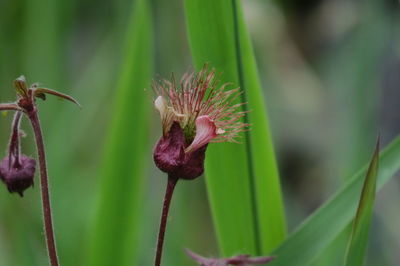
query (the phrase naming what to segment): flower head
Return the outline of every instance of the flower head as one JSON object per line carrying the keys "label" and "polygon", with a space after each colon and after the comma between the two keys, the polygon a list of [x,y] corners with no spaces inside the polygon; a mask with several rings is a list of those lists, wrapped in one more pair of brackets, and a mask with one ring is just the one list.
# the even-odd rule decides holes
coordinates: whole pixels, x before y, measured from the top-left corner
{"label": "flower head", "polygon": [[17,162],[15,156],[6,156],[0,163],[0,179],[6,184],[7,188],[10,193],[16,192],[22,197],[25,190],[31,186],[33,186],[34,180],[34,176],[36,167],[36,163],[35,159],[29,157],[24,155],[20,155]]}
{"label": "flower head", "polygon": [[14,116],[12,124],[12,132],[11,132],[9,148],[7,156],[0,162],[0,178],[7,187],[8,191],[11,193],[16,192],[22,197],[25,190],[31,186],[33,186],[34,176],[36,168],[36,160],[25,155],[21,154],[20,141],[20,137],[24,135],[19,129],[20,123],[22,116],[22,112],[17,111]]}
{"label": "flower head", "polygon": [[248,125],[240,121],[245,114],[240,107],[245,103],[235,103],[241,92],[238,88],[230,90],[226,90],[227,83],[219,87],[214,69],[209,72],[206,65],[199,73],[192,73],[184,75],[178,86],[173,78],[171,81],[165,80],[154,84],[153,88],[156,94],[156,98],[154,102],[155,108],[160,112],[163,134],[156,146],[154,153],[154,159],[157,166],[163,171],[177,178],[193,179],[203,174],[205,153],[207,146],[210,142],[237,142],[238,133],[245,130]]}

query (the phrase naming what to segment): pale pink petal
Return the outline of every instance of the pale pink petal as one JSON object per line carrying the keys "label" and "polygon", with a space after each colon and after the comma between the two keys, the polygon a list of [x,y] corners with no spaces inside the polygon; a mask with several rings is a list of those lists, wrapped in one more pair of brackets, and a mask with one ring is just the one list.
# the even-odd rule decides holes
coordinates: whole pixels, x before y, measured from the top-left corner
{"label": "pale pink petal", "polygon": [[159,111],[163,129],[163,135],[166,136],[166,135],[169,130],[171,126],[173,121],[172,121],[170,113],[168,111],[168,107],[166,102],[163,96],[158,96],[154,102],[154,104],[155,108]]}
{"label": "pale pink petal", "polygon": [[169,106],[167,102],[163,96],[158,96],[154,102],[154,104],[155,108],[159,111],[162,123],[164,137],[168,133],[172,125],[175,121],[180,123],[181,127],[184,128],[188,122],[188,116],[184,114],[177,113],[171,106]]}
{"label": "pale pink petal", "polygon": [[154,107],[160,112],[161,120],[165,115],[165,111],[167,107],[167,104],[166,106],[165,101],[163,97],[162,96],[158,96],[156,100],[154,102]]}
{"label": "pale pink petal", "polygon": [[211,120],[209,116],[206,115],[200,116],[196,119],[196,134],[194,139],[190,146],[184,151],[188,153],[194,151],[207,144],[213,139],[218,136],[217,135],[217,129],[215,125],[214,121]]}
{"label": "pale pink petal", "polygon": [[155,107],[159,112],[161,117],[163,117],[165,113],[166,108],[166,104],[164,99],[163,96],[158,96],[154,102]]}

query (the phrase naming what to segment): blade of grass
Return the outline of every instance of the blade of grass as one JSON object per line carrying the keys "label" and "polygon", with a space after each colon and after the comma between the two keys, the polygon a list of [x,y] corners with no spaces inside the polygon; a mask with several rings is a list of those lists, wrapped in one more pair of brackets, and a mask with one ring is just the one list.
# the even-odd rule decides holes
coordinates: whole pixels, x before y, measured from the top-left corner
{"label": "blade of grass", "polygon": [[250,40],[243,19],[240,2],[220,0],[186,0],[185,5],[190,45],[195,66],[198,70],[204,63],[208,63],[218,71],[222,73],[222,82],[233,82],[234,86],[240,86],[244,92],[242,101],[247,102],[250,110],[247,120],[252,126],[251,131],[245,134],[244,145],[230,144],[211,146],[207,154],[206,171],[206,179],[209,197],[218,239],[221,250],[224,256],[231,256],[238,252],[245,252],[253,254],[262,253],[267,253],[277,246],[285,237],[286,228],[278,174],[268,123],[267,115]]}
{"label": "blade of grass", "polygon": [[[345,129],[340,132],[333,148],[335,163],[336,175],[342,177],[344,181],[368,159],[370,147],[367,143],[373,143],[378,124],[378,108],[380,104],[377,99],[381,92],[382,77],[376,74],[377,70],[383,67],[382,55],[386,51],[392,35],[391,29],[392,21],[385,11],[386,7],[383,2],[375,1],[368,1],[359,5],[360,19],[359,24],[354,27],[348,37],[341,41],[337,47],[329,50],[329,54],[322,56],[321,66],[317,68],[321,72],[321,76],[328,88],[330,96],[339,108],[335,111],[338,116],[336,127]],[[320,256],[322,258],[316,260],[315,265],[337,266],[344,261],[347,241],[351,231],[351,224],[343,233],[343,236],[334,241]]]}
{"label": "blade of grass", "polygon": [[[307,265],[327,247],[343,230],[352,220],[357,207],[358,197],[363,182],[363,178],[367,170],[367,165],[360,170],[327,202],[301,224],[295,232],[291,234],[285,242],[277,249],[272,253],[277,257],[270,265]],[[378,191],[400,168],[400,137],[398,137],[380,154],[380,171],[377,180],[377,185]]]}
{"label": "blade of grass", "polygon": [[339,175],[344,178],[348,177],[364,163],[368,158],[370,147],[365,143],[373,143],[378,125],[378,107],[379,103],[377,99],[381,93],[381,76],[376,74],[378,69],[384,68],[384,62],[382,56],[388,48],[392,34],[391,27],[393,22],[386,12],[386,7],[383,1],[368,1],[360,5],[360,23],[351,32],[345,40],[339,43],[338,47],[322,58],[319,69],[324,82],[329,90],[330,95],[337,106],[338,128],[345,128],[339,134],[338,144],[334,147],[336,162]]}
{"label": "blade of grass", "polygon": [[134,6],[132,17],[127,33],[127,40],[125,50],[125,57],[113,107],[104,106],[114,113],[104,153],[104,157],[101,175],[100,199],[94,227],[89,248],[88,261],[85,265],[132,265],[135,255],[135,249],[138,239],[138,225],[140,218],[140,201],[143,190],[144,172],[148,150],[149,104],[144,89],[150,84],[153,66],[152,47],[152,29],[150,12],[147,0],[137,0]]}
{"label": "blade of grass", "polygon": [[[98,184],[93,184],[93,179],[88,177],[94,177],[98,170],[101,147],[97,144],[104,139],[104,126],[99,127],[99,117],[102,117],[108,113],[102,107],[109,97],[110,88],[114,85],[116,69],[110,69],[110,65],[115,65],[115,54],[110,53],[115,49],[115,36],[109,36],[96,48],[93,56],[82,72],[82,76],[72,87],[71,95],[77,98],[83,105],[83,109],[68,110],[66,105],[60,105],[60,110],[57,119],[47,131],[47,147],[49,156],[50,175],[53,181],[52,192],[54,200],[54,212],[55,223],[62,229],[57,232],[58,237],[63,240],[58,245],[63,264],[67,265],[82,264],[77,262],[77,258],[84,258],[85,252],[85,241],[86,234],[82,233],[88,226],[92,212],[86,211],[93,209],[93,198],[97,193]],[[69,195],[80,195],[78,199]],[[96,96],[93,98],[94,92]]]}
{"label": "blade of grass", "polygon": [[24,44],[23,48],[24,54],[23,58],[24,70],[26,76],[38,81],[42,80],[57,86],[62,85],[59,83],[61,76],[60,68],[62,65],[60,62],[60,50],[62,43],[59,43],[60,39],[60,26],[59,5],[54,1],[47,2],[39,0],[28,1],[25,1],[24,10],[25,25],[24,26]]}
{"label": "blade of grass", "polygon": [[373,206],[376,192],[376,180],[378,172],[379,156],[379,139],[378,139],[374,153],[368,169],[363,187],[355,219],[354,219],[352,231],[347,251],[345,263],[344,265],[351,266],[362,266],[364,261],[366,246],[367,248],[369,230],[372,217]]}

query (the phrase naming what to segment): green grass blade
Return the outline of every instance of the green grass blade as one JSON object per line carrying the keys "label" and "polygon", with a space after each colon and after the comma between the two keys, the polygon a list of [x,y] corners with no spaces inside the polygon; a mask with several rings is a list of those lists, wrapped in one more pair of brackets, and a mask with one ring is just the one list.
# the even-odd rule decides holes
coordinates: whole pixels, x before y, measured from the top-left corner
{"label": "green grass blade", "polygon": [[[352,177],[333,197],[306,220],[300,226],[280,247],[272,253],[278,257],[270,265],[307,265],[327,247],[342,231],[351,221],[354,217],[357,206],[359,192],[363,183],[363,178],[368,170],[366,165]],[[380,168],[377,180],[377,188],[380,189],[400,168],[400,137],[398,137],[380,154]]]}
{"label": "green grass blade", "polygon": [[[115,49],[115,37],[111,36],[100,42],[88,64],[82,72],[82,76],[72,87],[71,95],[79,99],[83,105],[83,109],[73,108],[66,104],[60,104],[57,120],[52,123],[52,127],[45,131],[46,139],[50,179],[52,191],[54,222],[57,234],[57,239],[63,239],[58,245],[60,259],[63,265],[81,265],[86,253],[85,247],[87,235],[83,233],[83,228],[87,230],[90,218],[93,213],[86,210],[93,210],[93,198],[97,193],[97,189],[88,190],[87,188],[98,188],[97,183],[93,184],[93,178],[88,178],[88,176],[94,177],[98,170],[100,155],[103,148],[97,144],[104,139],[104,130],[98,126],[98,118],[107,113],[102,107],[109,97],[110,88],[114,87],[116,69],[110,69],[109,64],[115,65],[116,61],[115,55],[109,52]],[[97,99],[93,100],[94,91]],[[78,197],[71,197],[71,195],[81,195]],[[77,258],[81,258],[78,263]]]}
{"label": "green grass blade", "polygon": [[207,62],[218,71],[223,73],[221,82],[233,82],[235,86],[241,86],[250,110],[248,121],[252,126],[252,130],[246,135],[242,145],[232,144],[210,145],[207,155],[206,170],[206,178],[209,197],[218,239],[222,253],[227,256],[240,252],[254,253],[267,253],[277,246],[285,237],[286,228],[278,174],[266,111],[254,57],[249,36],[245,27],[240,2],[221,0],[186,0],[185,5],[189,37],[193,60],[197,69]]}
{"label": "green grass blade", "polygon": [[[321,65],[315,69],[321,73],[322,82],[327,86],[329,96],[336,106],[340,106],[337,112],[337,123],[335,127],[342,129],[334,140],[335,144],[332,148],[334,160],[332,166],[335,171],[333,175],[342,177],[344,182],[369,159],[371,145],[365,145],[373,142],[378,126],[380,106],[383,102],[377,101],[381,92],[382,77],[376,74],[376,69],[382,68],[384,64],[381,57],[390,42],[392,33],[390,29],[392,21],[385,11],[386,7],[382,1],[367,1],[359,8],[360,18],[359,22],[355,24],[351,34],[332,49],[328,49],[326,55],[319,57]],[[320,254],[320,259],[316,260],[315,265],[336,266],[342,264],[344,260],[349,236],[351,231],[350,223],[342,236],[332,243],[325,252]]]}
{"label": "green grass blade", "polygon": [[151,81],[153,65],[152,48],[153,44],[151,18],[147,0],[139,0],[135,2],[132,17],[127,34],[127,39],[120,79],[115,94],[115,101],[113,106],[107,106],[103,108],[109,108],[113,115],[106,144],[101,174],[100,195],[98,209],[89,249],[88,262],[84,265],[117,265],[121,266],[128,265],[133,265],[138,238],[138,227],[140,220],[140,202],[143,191],[144,172],[149,148],[148,137],[150,103],[144,88],[148,87]]}
{"label": "green grass blade", "polygon": [[48,2],[37,0],[25,1],[24,10],[25,12],[24,17],[25,21],[23,45],[23,50],[22,66],[23,74],[28,78],[28,83],[37,82],[44,82],[47,84],[51,84],[55,87],[59,87],[64,84],[61,83],[63,62],[61,58],[64,43],[62,42],[61,37],[62,30],[61,23],[61,17],[62,10],[59,3],[52,1]]}
{"label": "green grass blade", "polygon": [[375,198],[376,190],[376,181],[378,172],[379,156],[379,140],[378,140],[374,154],[368,169],[362,191],[358,208],[356,216],[354,220],[353,225],[351,236],[348,247],[345,263],[344,265],[349,266],[362,266],[364,261],[366,246],[367,248],[369,230],[372,217],[373,206]]}

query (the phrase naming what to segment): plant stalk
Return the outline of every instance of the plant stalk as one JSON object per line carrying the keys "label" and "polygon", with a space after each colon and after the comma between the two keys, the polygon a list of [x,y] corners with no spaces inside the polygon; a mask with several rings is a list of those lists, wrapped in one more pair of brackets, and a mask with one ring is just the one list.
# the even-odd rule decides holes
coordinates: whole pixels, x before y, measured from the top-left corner
{"label": "plant stalk", "polygon": [[42,198],[43,215],[44,221],[45,235],[47,246],[50,263],[51,266],[57,266],[59,265],[56,248],[54,232],[53,227],[51,206],[48,182],[47,168],[46,163],[44,143],[38,114],[36,107],[34,107],[33,110],[28,113],[28,115],[34,131],[37,148],[40,171],[41,188]]}
{"label": "plant stalk", "polygon": [[12,103],[1,103],[0,106],[0,111],[22,111],[24,110],[17,105],[18,104]]}
{"label": "plant stalk", "polygon": [[163,248],[164,239],[166,228],[169,210],[170,205],[175,186],[176,186],[178,179],[178,178],[170,176],[169,175],[166,190],[164,198],[164,201],[162,213],[160,226],[159,231],[155,261],[155,266],[160,266]]}
{"label": "plant stalk", "polygon": [[[9,146],[9,168],[11,168],[11,165],[16,168],[20,166],[20,162],[19,159],[20,155],[19,132],[20,123],[22,115],[22,112],[17,111],[14,116],[12,124],[12,131]],[[14,161],[10,160],[14,155]]]}

